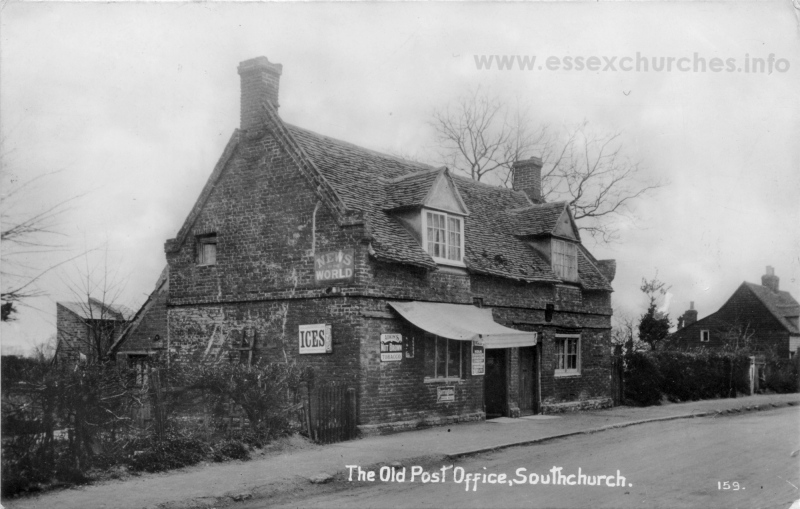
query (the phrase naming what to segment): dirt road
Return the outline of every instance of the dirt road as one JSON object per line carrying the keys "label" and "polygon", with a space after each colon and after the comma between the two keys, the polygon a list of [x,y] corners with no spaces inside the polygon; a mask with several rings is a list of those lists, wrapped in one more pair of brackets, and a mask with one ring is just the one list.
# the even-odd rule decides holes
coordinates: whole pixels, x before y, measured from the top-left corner
{"label": "dirt road", "polygon": [[[654,507],[787,508],[800,497],[800,435],[798,428],[800,409],[786,408],[739,416],[663,422],[565,439],[531,447],[519,447],[468,458],[453,464],[418,465],[430,478],[406,465],[404,482],[399,482],[400,469],[396,469],[395,481],[380,482],[381,471],[375,471],[375,481],[343,481],[276,499],[255,501],[236,505],[237,509],[268,507],[460,507],[543,507],[618,507],[625,508]],[[583,485],[604,474],[598,485]],[[434,482],[433,474],[439,474],[439,482]],[[354,480],[358,477],[358,470],[353,468]]]}

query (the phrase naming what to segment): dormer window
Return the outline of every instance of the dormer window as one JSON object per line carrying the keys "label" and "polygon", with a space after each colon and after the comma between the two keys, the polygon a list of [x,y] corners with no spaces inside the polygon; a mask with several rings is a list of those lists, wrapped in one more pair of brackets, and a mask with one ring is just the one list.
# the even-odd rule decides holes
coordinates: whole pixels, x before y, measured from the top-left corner
{"label": "dormer window", "polygon": [[422,210],[423,224],[423,246],[437,263],[463,266],[464,239],[463,230],[464,223],[463,217],[442,212]]}
{"label": "dormer window", "polygon": [[555,238],[551,238],[551,252],[552,270],[558,277],[566,281],[578,281],[577,245],[575,243],[562,240]]}

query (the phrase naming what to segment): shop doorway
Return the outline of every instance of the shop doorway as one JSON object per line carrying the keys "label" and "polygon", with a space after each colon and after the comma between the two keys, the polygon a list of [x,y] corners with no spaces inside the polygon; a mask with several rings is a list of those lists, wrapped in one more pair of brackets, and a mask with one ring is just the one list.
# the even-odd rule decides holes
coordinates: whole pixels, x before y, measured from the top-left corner
{"label": "shop doorway", "polygon": [[519,349],[519,392],[520,398],[519,402],[520,416],[539,414],[538,387],[539,376],[538,361],[539,357],[536,345],[528,347],[523,347]]}
{"label": "shop doorway", "polygon": [[506,349],[485,349],[485,356],[484,398],[486,417],[488,419],[505,416],[507,412],[506,391],[506,366],[507,360]]}

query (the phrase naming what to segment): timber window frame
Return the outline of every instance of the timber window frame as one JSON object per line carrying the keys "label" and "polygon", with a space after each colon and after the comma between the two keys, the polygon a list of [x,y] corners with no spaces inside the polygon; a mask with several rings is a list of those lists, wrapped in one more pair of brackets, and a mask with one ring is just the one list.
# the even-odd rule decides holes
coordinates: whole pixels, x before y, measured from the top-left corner
{"label": "timber window frame", "polygon": [[710,340],[710,330],[704,329],[700,331],[700,342],[709,342]]}
{"label": "timber window frame", "polygon": [[551,238],[551,263],[552,269],[556,276],[566,281],[574,282],[578,281],[578,256],[576,243],[556,238]]}
{"label": "timber window frame", "polygon": [[438,264],[451,265],[465,267],[463,260],[464,256],[464,225],[465,217],[454,214],[436,210],[423,208],[421,212],[422,228],[422,247]]}
{"label": "timber window frame", "polygon": [[197,245],[196,260],[198,266],[212,266],[217,264],[217,247],[218,241],[216,233],[196,237],[197,239]]}
{"label": "timber window frame", "polygon": [[460,381],[464,379],[465,370],[464,367],[464,357],[466,349],[463,345],[464,341],[443,338],[432,334],[426,334],[425,351],[425,382],[437,382]]}
{"label": "timber window frame", "polygon": [[581,338],[580,334],[556,334],[554,343],[555,349],[555,377],[572,376],[577,376],[581,375]]}

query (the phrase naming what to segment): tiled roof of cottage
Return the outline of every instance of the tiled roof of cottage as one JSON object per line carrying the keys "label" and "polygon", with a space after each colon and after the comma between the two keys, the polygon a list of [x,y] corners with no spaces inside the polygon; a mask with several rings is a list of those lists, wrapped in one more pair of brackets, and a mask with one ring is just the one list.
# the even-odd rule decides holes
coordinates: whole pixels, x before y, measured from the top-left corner
{"label": "tiled roof of cottage", "polygon": [[[372,240],[372,254],[378,259],[433,268],[437,265],[401,222],[387,210],[398,207],[421,205],[440,170],[431,166],[382,154],[283,123],[288,132],[349,209],[362,211]],[[533,206],[524,193],[480,183],[467,178],[453,175],[452,180],[471,215],[465,222],[465,264],[471,272],[498,276],[531,282],[559,282],[549,263],[517,236],[520,228],[524,231],[541,231],[543,227],[527,223],[544,220],[546,229],[555,210],[563,211],[564,204]],[[585,288],[611,291],[611,286],[581,248],[579,252],[578,274]],[[511,220],[508,211],[521,209],[516,221]]]}
{"label": "tiled roof of cottage", "polygon": [[566,204],[565,202],[554,202],[556,203],[534,204],[521,209],[517,209],[508,211],[511,220],[515,222],[515,234],[522,236],[532,236],[552,233],[555,228],[559,219],[564,211]]}
{"label": "tiled roof of cottage", "polygon": [[786,318],[790,317],[797,317],[800,313],[800,304],[792,296],[789,292],[783,291],[774,292],[768,287],[747,282],[742,283],[747,286],[759,299],[775,318],[793,334],[800,334],[800,330]]}
{"label": "tiled roof of cottage", "polygon": [[384,205],[384,209],[391,209],[401,207],[410,207],[423,205],[424,201],[428,194],[433,184],[442,170],[424,170],[420,172],[385,180],[385,186],[387,194],[387,201]]}

